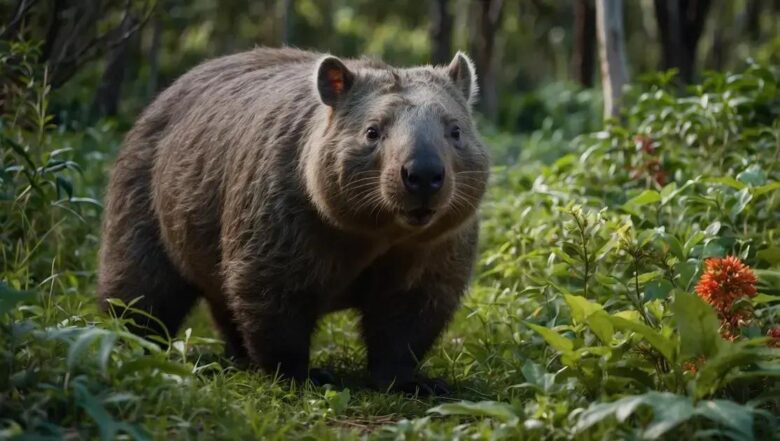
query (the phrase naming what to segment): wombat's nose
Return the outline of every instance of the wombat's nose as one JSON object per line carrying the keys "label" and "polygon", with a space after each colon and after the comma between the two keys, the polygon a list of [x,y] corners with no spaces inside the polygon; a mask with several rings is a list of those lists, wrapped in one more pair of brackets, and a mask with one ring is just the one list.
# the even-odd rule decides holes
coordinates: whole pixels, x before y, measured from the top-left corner
{"label": "wombat's nose", "polygon": [[401,175],[404,185],[409,193],[418,196],[426,197],[434,194],[441,189],[444,178],[444,168],[440,162],[431,160],[416,160],[412,159],[404,164],[401,169]]}

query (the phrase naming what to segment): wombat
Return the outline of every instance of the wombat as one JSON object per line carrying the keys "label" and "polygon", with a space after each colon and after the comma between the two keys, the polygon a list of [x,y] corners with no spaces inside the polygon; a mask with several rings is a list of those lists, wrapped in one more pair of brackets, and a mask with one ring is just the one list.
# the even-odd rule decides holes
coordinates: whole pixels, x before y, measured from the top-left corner
{"label": "wombat", "polygon": [[465,54],[457,53],[449,66],[400,69],[369,59],[348,60],[300,50],[259,48],[205,62],[180,78],[152,102],[127,135],[114,166],[106,198],[99,269],[99,295],[105,308],[109,298],[118,298],[146,313],[132,316],[141,333],[174,334],[199,297],[206,300],[229,353],[269,372],[298,380],[327,381],[327,373],[309,368],[310,338],[318,318],[331,311],[352,308],[359,310],[370,376],[376,387],[441,394],[446,385],[417,373],[417,365],[453,315],[467,287],[475,258],[478,230],[477,209],[485,191],[490,158],[479,138],[470,112],[477,93],[473,64]]}

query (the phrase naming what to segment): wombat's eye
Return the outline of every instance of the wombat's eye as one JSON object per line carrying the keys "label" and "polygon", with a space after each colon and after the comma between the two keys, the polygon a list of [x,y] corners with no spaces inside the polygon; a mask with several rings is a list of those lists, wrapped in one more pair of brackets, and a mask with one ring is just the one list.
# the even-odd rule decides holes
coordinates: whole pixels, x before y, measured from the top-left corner
{"label": "wombat's eye", "polygon": [[371,141],[375,141],[379,139],[380,135],[379,131],[377,128],[373,127],[369,127],[366,131],[366,138]]}
{"label": "wombat's eye", "polygon": [[461,134],[461,130],[458,126],[454,126],[451,130],[451,134],[450,134],[453,139],[457,141],[460,140]]}

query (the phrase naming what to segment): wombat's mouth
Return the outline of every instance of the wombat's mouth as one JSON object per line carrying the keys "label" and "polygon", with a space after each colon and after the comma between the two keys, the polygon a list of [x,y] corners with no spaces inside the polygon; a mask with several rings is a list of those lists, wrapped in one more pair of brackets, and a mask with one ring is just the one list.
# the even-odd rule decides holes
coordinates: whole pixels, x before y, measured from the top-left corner
{"label": "wombat's mouth", "polygon": [[435,210],[427,208],[417,208],[410,210],[404,211],[401,213],[404,220],[409,225],[417,227],[424,226],[430,223],[435,213]]}

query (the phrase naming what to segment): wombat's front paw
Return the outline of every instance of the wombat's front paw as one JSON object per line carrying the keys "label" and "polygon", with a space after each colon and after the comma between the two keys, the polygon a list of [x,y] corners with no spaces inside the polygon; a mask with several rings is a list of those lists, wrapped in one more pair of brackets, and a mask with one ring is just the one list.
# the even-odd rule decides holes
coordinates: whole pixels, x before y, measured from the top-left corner
{"label": "wombat's front paw", "polygon": [[430,378],[423,376],[417,376],[412,380],[396,385],[394,388],[404,393],[415,394],[419,396],[447,396],[451,394],[451,389],[448,383],[441,379],[435,378]]}
{"label": "wombat's front paw", "polygon": [[336,385],[337,379],[335,375],[329,371],[325,369],[321,368],[313,368],[309,370],[308,377],[312,384],[318,387],[323,386],[326,384]]}

